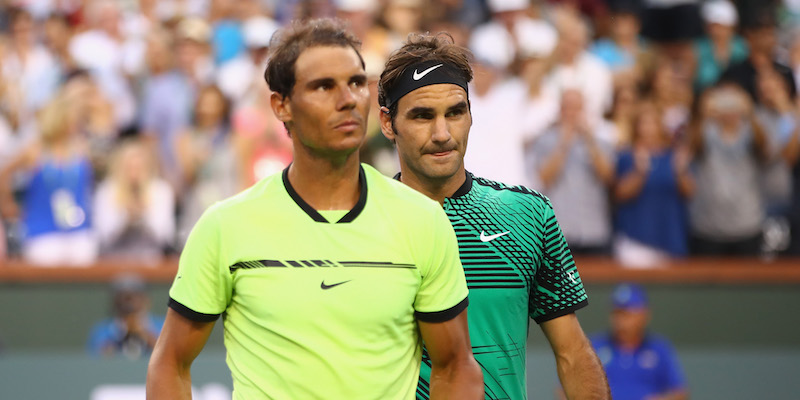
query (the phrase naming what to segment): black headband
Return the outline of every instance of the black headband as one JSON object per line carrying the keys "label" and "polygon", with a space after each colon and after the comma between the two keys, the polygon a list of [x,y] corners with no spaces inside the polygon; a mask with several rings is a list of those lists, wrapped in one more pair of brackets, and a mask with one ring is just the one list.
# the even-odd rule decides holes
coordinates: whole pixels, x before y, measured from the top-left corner
{"label": "black headband", "polygon": [[460,86],[468,93],[468,88],[467,83],[462,76],[462,72],[452,64],[440,61],[427,61],[407,67],[400,77],[392,90],[387,91],[385,98],[385,107],[390,108],[399,101],[400,98],[415,90],[425,86],[437,84],[454,84]]}

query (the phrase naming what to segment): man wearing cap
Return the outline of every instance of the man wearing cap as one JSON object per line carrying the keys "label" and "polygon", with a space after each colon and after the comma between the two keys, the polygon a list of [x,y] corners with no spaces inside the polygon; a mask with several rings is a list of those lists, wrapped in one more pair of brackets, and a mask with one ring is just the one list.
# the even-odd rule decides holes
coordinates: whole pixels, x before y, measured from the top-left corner
{"label": "man wearing cap", "polygon": [[694,84],[695,90],[701,91],[715,84],[721,75],[729,65],[739,63],[745,60],[748,54],[747,44],[736,32],[738,16],[735,6],[727,0],[713,0],[702,5],[701,13],[706,25],[707,36],[697,40],[694,44],[694,50],[697,63]]}
{"label": "man wearing cap", "polygon": [[[470,294],[470,312],[468,316],[473,353],[483,370],[485,399],[527,399],[526,376],[526,344],[530,319],[540,324],[555,354],[559,375],[569,397],[573,399],[608,399],[608,389],[601,366],[581,328],[574,311],[587,305],[587,298],[579,274],[555,217],[551,204],[545,197],[522,186],[510,186],[478,177],[466,171],[463,160],[472,119],[467,84],[472,78],[468,50],[453,44],[448,35],[413,35],[404,46],[390,56],[379,82],[379,103],[381,107],[381,131],[397,148],[402,170],[397,179],[442,204],[456,232]],[[431,360],[424,354],[416,399],[429,399]]]}
{"label": "man wearing cap", "polygon": [[677,400],[689,398],[684,376],[674,350],[665,338],[647,331],[650,315],[646,293],[641,286],[634,284],[623,284],[616,287],[612,295],[613,310],[610,319],[611,328],[609,332],[592,337],[592,342],[605,369],[614,400],[639,400],[644,399]]}

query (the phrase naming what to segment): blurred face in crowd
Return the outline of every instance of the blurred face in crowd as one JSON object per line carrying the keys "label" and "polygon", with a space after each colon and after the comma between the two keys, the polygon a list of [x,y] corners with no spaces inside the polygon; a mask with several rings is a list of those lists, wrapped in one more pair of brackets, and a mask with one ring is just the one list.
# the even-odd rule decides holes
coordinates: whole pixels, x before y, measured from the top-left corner
{"label": "blurred face in crowd", "polygon": [[66,20],[58,17],[51,17],[46,20],[44,24],[44,40],[47,46],[48,46],[52,49],[66,49],[70,40],[71,32]]}
{"label": "blurred face in crowd", "polygon": [[208,47],[207,43],[199,41],[193,38],[183,37],[178,40],[176,52],[177,62],[178,66],[184,71],[193,73],[197,63],[203,59],[207,53]]}
{"label": "blurred face in crowd", "polygon": [[122,178],[127,182],[133,184],[144,184],[149,178],[150,166],[148,154],[145,146],[136,144],[123,149],[120,158]]}
{"label": "blurred face in crowd", "polygon": [[562,92],[561,103],[561,124],[577,124],[583,116],[583,94],[578,90],[574,89],[570,89]]}
{"label": "blurred face in crowd", "polygon": [[290,94],[284,97],[276,92],[271,97],[272,108],[278,118],[286,124],[294,141],[296,151],[301,146],[313,154],[328,156],[345,156],[355,152],[364,140],[370,100],[366,74],[359,56],[353,48],[336,46],[316,46],[305,49],[297,59],[294,67],[295,83]]}
{"label": "blurred face in crowd", "polygon": [[623,43],[634,42],[637,40],[640,29],[640,25],[638,17],[631,13],[619,13],[614,16],[612,27],[612,35],[617,42],[625,42]]}
{"label": "blurred face in crowd", "polygon": [[25,13],[21,13],[17,15],[12,23],[11,30],[14,41],[17,46],[24,47],[31,45],[35,42],[34,29],[34,23],[31,16]]}
{"label": "blurred face in crowd", "polygon": [[643,340],[650,318],[650,314],[648,308],[618,308],[613,310],[610,319],[612,333],[616,341],[628,344],[638,344]]}
{"label": "blurred face in crowd", "polygon": [[155,75],[168,71],[172,66],[173,56],[169,38],[166,33],[155,33],[149,36],[147,40],[147,46],[145,55],[148,68],[150,74]]}
{"label": "blurred face in crowd", "polygon": [[766,27],[752,28],[745,31],[745,37],[748,43],[751,53],[757,53],[771,58],[774,50],[777,44],[777,33],[775,27],[767,26]]}
{"label": "blurred face in crowd", "polygon": [[706,25],[706,29],[709,36],[712,41],[722,43],[730,41],[733,36],[734,32],[734,26],[730,25],[726,25],[717,23],[710,23]]}
{"label": "blurred face in crowd", "polygon": [[463,177],[464,164],[463,160],[467,147],[468,135],[472,120],[466,91],[458,85],[450,84],[435,84],[419,88],[402,97],[397,104],[397,112],[393,122],[389,114],[381,113],[381,129],[385,136],[396,144],[402,171],[426,180],[445,182],[452,177]]}
{"label": "blurred face in crowd", "polygon": [[403,35],[420,30],[422,16],[421,7],[421,1],[410,1],[412,0],[398,1],[394,0],[389,2],[384,12],[384,19],[389,27],[392,31]]}
{"label": "blurred face in crowd", "polygon": [[663,143],[663,131],[662,127],[661,116],[654,104],[648,103],[638,108],[635,125],[635,138],[636,144],[649,149],[659,149]]}
{"label": "blurred face in crowd", "polygon": [[631,117],[633,114],[638,96],[635,87],[631,85],[626,85],[618,88],[614,100],[614,115],[622,117]]}
{"label": "blurred face in crowd", "polygon": [[195,110],[197,120],[197,124],[201,127],[213,127],[220,123],[220,122],[224,116],[226,106],[225,104],[225,100],[221,92],[212,88],[207,88],[201,92],[198,98]]}
{"label": "blurred face in crowd", "polygon": [[712,115],[725,130],[738,133],[738,128],[744,119],[749,115],[752,108],[752,103],[748,95],[744,90],[733,84],[729,84],[721,87],[712,89],[709,95],[709,108]]}
{"label": "blurred face in crowd", "polygon": [[559,42],[557,50],[562,62],[570,63],[574,62],[579,55],[584,51],[588,38],[588,34],[585,24],[580,21],[573,21],[569,20],[564,22],[559,32]]}

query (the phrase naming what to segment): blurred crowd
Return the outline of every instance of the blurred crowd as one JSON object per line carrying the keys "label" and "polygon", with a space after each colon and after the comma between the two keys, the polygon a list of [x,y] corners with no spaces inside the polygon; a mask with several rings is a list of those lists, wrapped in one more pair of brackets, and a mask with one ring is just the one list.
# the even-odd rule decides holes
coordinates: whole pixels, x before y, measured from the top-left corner
{"label": "blurred crowd", "polygon": [[[294,19],[325,17],[344,18],[363,42],[362,51],[375,103],[377,81],[387,57],[412,31],[446,32],[474,53],[475,78],[470,87],[472,127],[466,168],[479,176],[536,189],[550,198],[573,253],[611,255],[629,267],[647,267],[690,255],[775,257],[800,252],[800,100],[800,0],[783,0],[311,0],[5,0],[0,11],[0,217],[0,257],[18,257],[34,265],[89,265],[99,258],[153,264],[180,250],[191,228],[205,208],[286,167],[292,161],[291,141],[271,110],[263,75],[271,34]],[[391,144],[380,134],[377,103],[372,106],[363,159],[390,176],[399,169]]]}

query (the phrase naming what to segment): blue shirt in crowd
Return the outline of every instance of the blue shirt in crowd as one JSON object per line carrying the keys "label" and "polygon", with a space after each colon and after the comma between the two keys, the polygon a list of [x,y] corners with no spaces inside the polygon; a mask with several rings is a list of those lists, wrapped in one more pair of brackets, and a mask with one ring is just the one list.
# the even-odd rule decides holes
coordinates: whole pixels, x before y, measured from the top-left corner
{"label": "blue shirt in crowd", "polygon": [[[686,202],[679,190],[673,160],[673,150],[651,155],[651,167],[643,187],[639,195],[625,202],[618,204],[615,216],[616,231],[636,241],[653,247],[675,256],[685,256],[688,252],[687,238],[688,234]],[[632,150],[625,150],[619,154],[617,164],[617,177],[622,178],[635,168],[634,155]]]}
{"label": "blue shirt in crowd", "polygon": [[632,352],[625,351],[616,345],[609,333],[592,336],[591,342],[604,366],[611,391],[612,398],[616,400],[641,400],[651,396],[685,388],[687,384],[674,350],[667,340],[657,335],[648,334],[640,347]]}
{"label": "blue shirt in crowd", "polygon": [[30,238],[45,234],[59,232],[71,232],[90,228],[93,174],[91,165],[87,157],[78,157],[58,163],[46,156],[42,162],[36,167],[26,188],[23,204],[24,216],[22,221],[25,237]]}

